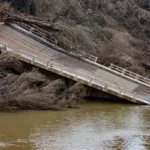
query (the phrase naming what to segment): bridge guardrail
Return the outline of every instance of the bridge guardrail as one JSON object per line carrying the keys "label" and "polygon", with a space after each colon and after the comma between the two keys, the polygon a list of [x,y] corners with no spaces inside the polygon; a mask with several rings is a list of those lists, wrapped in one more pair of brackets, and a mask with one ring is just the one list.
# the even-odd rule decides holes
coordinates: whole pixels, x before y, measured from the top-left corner
{"label": "bridge guardrail", "polygon": [[[140,78],[138,80],[132,77],[135,75],[132,74],[128,75],[128,76],[124,74],[119,71],[113,70],[112,68],[108,67],[105,66],[98,63],[97,62],[98,56],[96,59],[91,57],[88,53],[89,56],[87,56],[88,57],[88,58],[85,58],[87,57],[85,55],[83,58],[83,54],[80,53],[82,52],[78,53],[78,52],[74,50],[68,51],[66,51],[62,49],[56,45],[51,44],[53,43],[48,42],[47,43],[45,39],[42,43],[46,45],[51,45],[49,46],[55,50],[57,50],[62,52],[67,53],[71,55],[75,56],[81,59],[82,59],[87,62],[97,66],[102,69],[108,71],[112,73],[114,73],[120,76],[122,76],[128,78],[128,79],[134,81],[132,82],[137,82],[146,86],[150,87],[149,80],[150,79],[145,78],[144,81],[142,77],[138,77]],[[31,30],[32,30],[30,26],[29,26],[28,30],[28,32],[24,31],[23,29],[19,29],[19,27],[15,24],[10,24],[10,25],[13,29],[17,30],[30,37],[30,36],[34,37],[34,35],[30,35],[31,32],[32,34]],[[39,37],[35,37],[35,40],[39,41],[37,40],[41,37],[37,38]],[[22,25],[25,26],[24,29],[27,25],[28,27],[28,25],[24,24],[26,25]],[[40,41],[43,39],[39,40]],[[88,59],[89,58],[90,58],[91,59]]]}
{"label": "bridge guardrail", "polygon": [[[43,38],[48,42],[54,43],[56,46],[57,42],[53,36],[52,35],[50,39],[46,34],[44,34],[45,31],[41,29],[40,30],[30,26],[24,23],[18,22],[20,23],[16,24],[25,29],[26,29],[26,30],[31,32],[36,35]],[[72,50],[74,49],[66,51],[65,50],[63,50],[67,53],[80,58],[87,59],[94,62],[97,62],[98,58],[98,57],[95,56],[87,53],[83,52],[85,51]]]}
{"label": "bridge guardrail", "polygon": [[148,84],[150,84],[150,79],[144,77],[140,75],[130,71],[126,69],[113,64],[112,64],[108,67],[111,68],[113,70],[118,72],[126,76],[130,77],[134,79],[142,82]]}
{"label": "bridge guardrail", "polygon": [[[138,99],[138,93],[129,91],[118,85],[107,82],[100,79],[96,76],[86,72],[79,69],[73,69],[70,67],[61,65],[61,64],[56,63],[49,61],[47,61],[43,59],[28,53],[23,51],[19,51],[21,52],[16,52],[22,57],[24,57],[26,54],[26,58],[28,57],[32,64],[37,62],[44,65],[47,69],[51,68],[58,71],[62,73],[65,73],[69,75],[78,79],[80,79],[88,83],[89,84],[96,84],[94,85],[98,86],[107,91],[108,90],[110,90],[117,93],[121,96],[122,95],[124,95],[131,98],[132,100],[132,102],[136,102],[136,99]],[[146,103],[147,102],[139,98],[142,101]]]}
{"label": "bridge guardrail", "polygon": [[[122,87],[121,87],[118,85],[101,80],[97,75],[95,77],[95,74],[87,73],[88,71],[84,72],[86,71],[79,69],[72,69],[72,67],[66,66],[60,65],[62,64],[55,63],[51,61],[48,60],[48,61],[41,58],[32,54],[30,54],[21,50],[19,51],[14,51],[12,50],[10,51],[20,56],[20,58],[25,58],[29,60],[31,64],[33,64],[38,63],[43,65],[45,69],[50,70],[48,69],[53,69],[60,72],[62,74],[64,73],[72,77],[72,78],[76,78],[76,82],[79,79],[87,83],[87,85],[95,85],[99,87],[104,91],[111,90],[111,91],[117,93],[115,94],[120,96],[120,97],[124,96],[130,98],[130,101],[134,102],[138,101],[142,102],[146,104],[150,104],[149,103],[142,99],[138,93],[127,90]],[[0,42],[2,44],[6,47],[6,44]],[[9,48],[5,49],[8,50],[8,49]]]}

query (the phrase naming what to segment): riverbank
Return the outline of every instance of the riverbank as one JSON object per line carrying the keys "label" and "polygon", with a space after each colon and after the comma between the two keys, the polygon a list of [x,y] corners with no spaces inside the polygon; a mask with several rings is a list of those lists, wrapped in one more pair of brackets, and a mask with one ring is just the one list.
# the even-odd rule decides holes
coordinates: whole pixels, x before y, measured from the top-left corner
{"label": "riverbank", "polygon": [[1,53],[0,56],[0,110],[2,111],[7,110],[7,111],[28,109],[53,110],[62,110],[64,109],[77,107],[78,103],[83,102],[85,97],[87,93],[87,87],[79,83],[72,82],[65,78],[59,76],[55,74],[49,72],[45,72],[44,70],[37,68],[34,67],[21,61],[20,61],[12,55],[10,54],[5,53]]}

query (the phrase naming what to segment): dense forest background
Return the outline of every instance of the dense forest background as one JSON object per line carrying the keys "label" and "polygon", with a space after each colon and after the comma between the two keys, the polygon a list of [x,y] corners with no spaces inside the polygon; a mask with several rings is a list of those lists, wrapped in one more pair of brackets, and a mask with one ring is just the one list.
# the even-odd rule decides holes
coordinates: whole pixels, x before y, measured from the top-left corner
{"label": "dense forest background", "polygon": [[24,12],[29,13],[33,15],[35,15],[36,10],[35,5],[35,4],[34,0],[0,0],[2,1],[6,1],[11,3],[13,7],[14,7],[18,10]]}
{"label": "dense forest background", "polygon": [[108,65],[112,62],[126,68],[144,75],[150,76],[149,70],[150,44],[150,0],[8,0],[6,1],[11,2],[12,6],[24,13],[32,15],[36,17],[36,19],[43,20],[48,22],[59,29],[59,32],[49,30],[49,33],[58,41],[58,45],[66,49],[73,49],[82,50],[97,56],[99,57],[99,62],[103,64]]}

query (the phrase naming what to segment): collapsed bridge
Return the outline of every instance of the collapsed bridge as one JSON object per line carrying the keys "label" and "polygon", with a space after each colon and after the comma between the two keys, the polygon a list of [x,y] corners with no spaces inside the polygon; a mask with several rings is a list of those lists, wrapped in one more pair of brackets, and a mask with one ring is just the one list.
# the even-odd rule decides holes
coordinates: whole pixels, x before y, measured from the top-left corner
{"label": "collapsed bridge", "polygon": [[0,47],[2,51],[10,51],[18,55],[20,60],[24,61],[31,64],[44,69],[55,73],[70,79],[80,82],[89,86],[105,92],[138,104],[150,104],[150,80],[139,75],[117,66],[112,63],[110,67],[106,67],[102,65],[97,63],[97,57],[91,55],[81,51],[69,50],[71,51],[66,51],[57,46],[53,43],[47,38],[43,38],[44,35],[42,31],[37,30],[37,29],[23,23],[19,24],[12,24],[6,25],[2,23],[0,25]]}

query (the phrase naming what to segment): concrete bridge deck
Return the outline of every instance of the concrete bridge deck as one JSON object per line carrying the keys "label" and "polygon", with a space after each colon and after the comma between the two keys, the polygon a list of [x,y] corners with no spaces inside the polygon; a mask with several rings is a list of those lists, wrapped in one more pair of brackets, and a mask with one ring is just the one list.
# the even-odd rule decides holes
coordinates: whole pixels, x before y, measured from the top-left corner
{"label": "concrete bridge deck", "polygon": [[[150,86],[149,86],[128,78],[119,74],[115,73],[108,68],[108,70],[101,67],[93,63],[93,64],[74,57],[53,49],[44,45],[30,37],[16,30],[9,26],[3,24],[1,25],[0,26],[0,38],[1,44],[2,46],[4,42],[7,46],[7,50],[11,49],[13,50],[21,56],[20,58],[26,62],[34,64],[34,65],[45,69],[70,78],[76,81],[79,81],[87,85],[109,93],[132,102],[142,104],[150,104]],[[23,30],[25,29],[20,29]]]}

